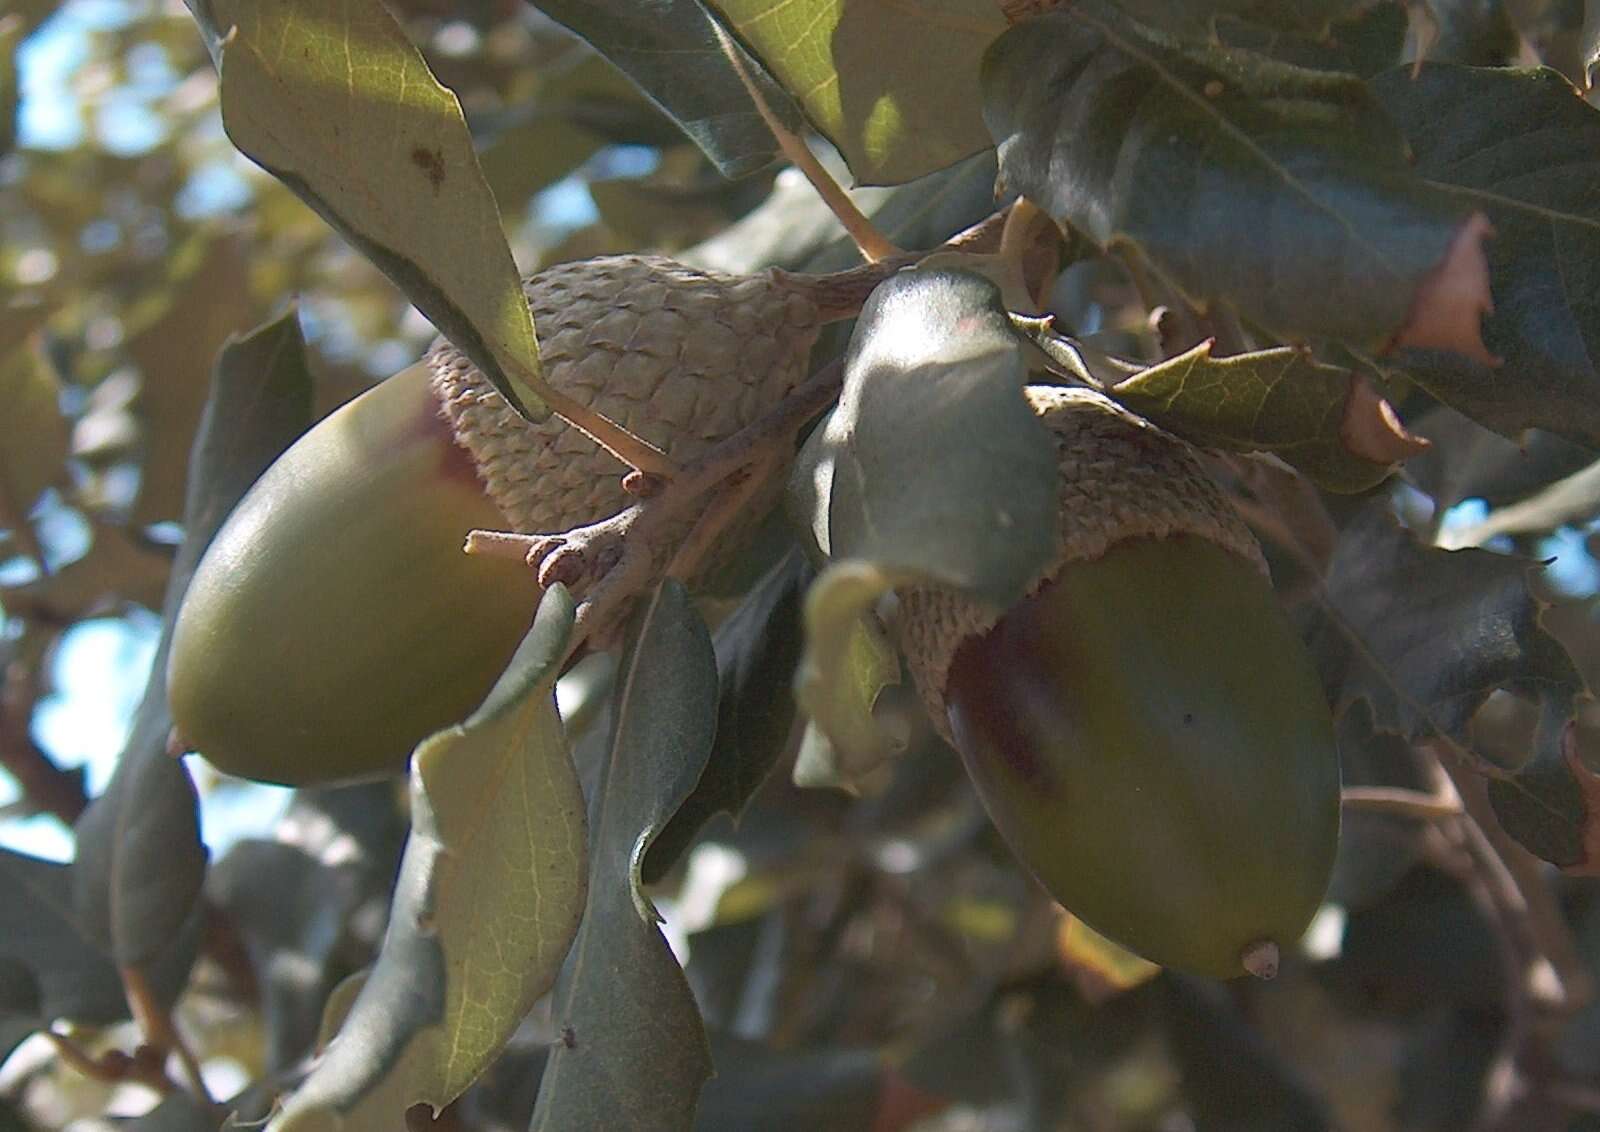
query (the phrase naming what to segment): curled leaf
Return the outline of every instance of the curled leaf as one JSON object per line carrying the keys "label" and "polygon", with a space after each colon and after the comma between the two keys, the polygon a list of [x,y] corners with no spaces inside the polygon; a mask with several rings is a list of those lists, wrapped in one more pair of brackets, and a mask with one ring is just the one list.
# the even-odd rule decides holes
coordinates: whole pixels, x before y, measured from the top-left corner
{"label": "curled leaf", "polygon": [[1268,453],[1301,470],[1328,491],[1366,491],[1387,477],[1397,464],[1427,448],[1427,442],[1411,435],[1363,376],[1345,368],[1321,363],[1308,350],[1285,347],[1214,358],[1211,339],[1157,365],[1145,366],[1095,352],[1070,339],[1039,342],[1066,372],[1104,385],[1118,401],[1162,427],[1198,444],[1240,452]]}
{"label": "curled leaf", "polygon": [[796,683],[797,697],[828,744],[812,741],[802,772],[819,782],[857,784],[904,744],[872,714],[879,692],[900,680],[897,652],[875,621],[873,605],[897,585],[932,582],[960,587],[1003,608],[1020,597],[1048,562],[1056,541],[1057,468],[1052,438],[1022,396],[1027,375],[1023,349],[993,281],[969,272],[936,270],[900,273],[876,289],[866,304],[851,340],[839,407],[806,444],[791,480],[790,502],[820,552],[834,560],[812,587],[806,601],[806,651]]}
{"label": "curled leaf", "polygon": [[[1451,258],[1458,263],[1439,278],[1451,294],[1426,304],[1437,312],[1456,311],[1454,317],[1428,317],[1418,330],[1442,348],[1396,350],[1389,359],[1437,399],[1508,437],[1537,426],[1593,446],[1600,434],[1600,308],[1595,302],[1594,264],[1600,261],[1600,202],[1593,190],[1600,173],[1600,110],[1587,104],[1560,74],[1545,68],[1474,67],[1429,63],[1419,71],[1403,66],[1372,78],[1368,87],[1404,131],[1414,157],[1414,175],[1484,218],[1458,234]],[[1467,323],[1485,298],[1476,261],[1481,253],[1493,284],[1494,310],[1482,317],[1483,354],[1471,354]],[[1486,242],[1474,237],[1491,225],[1495,236]],[[1484,353],[1505,359],[1498,367],[1485,364]]]}
{"label": "curled leaf", "polygon": [[795,692],[798,703],[814,725],[796,768],[797,781],[805,785],[836,785],[850,788],[903,750],[903,740],[876,720],[873,710],[884,688],[900,683],[900,664],[896,650],[879,625],[872,607],[894,586],[895,578],[867,561],[847,561],[831,564],[814,582],[805,600],[806,651],[796,675]]}

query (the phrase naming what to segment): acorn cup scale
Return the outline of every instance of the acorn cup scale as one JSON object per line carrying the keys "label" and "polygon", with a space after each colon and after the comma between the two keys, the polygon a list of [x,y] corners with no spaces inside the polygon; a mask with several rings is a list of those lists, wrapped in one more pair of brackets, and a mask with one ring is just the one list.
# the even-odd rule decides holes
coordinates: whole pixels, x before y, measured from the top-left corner
{"label": "acorn cup scale", "polygon": [[1313,666],[1274,596],[1253,538],[1186,446],[1087,391],[1039,387],[1028,394],[1055,435],[1062,469],[1061,554],[1025,598],[1001,614],[952,591],[928,588],[902,592],[901,629],[911,669],[937,726],[960,752],[983,803],[1006,842],[1059,902],[1101,933],[1159,964],[1221,978],[1275,972],[1280,950],[1296,941],[1316,912],[1331,875],[1339,829],[1339,770],[1331,716]]}
{"label": "acorn cup scale", "polygon": [[[230,774],[291,785],[325,784],[399,772],[417,741],[469,714],[489,691],[531,621],[539,594],[530,569],[516,560],[463,553],[465,536],[476,528],[552,534],[604,519],[632,503],[621,487],[624,465],[556,416],[534,424],[519,416],[459,351],[441,339],[421,362],[387,379],[320,422],[273,464],[233,512],[202,559],[179,612],[169,664],[169,694],[178,740]],[[817,305],[775,273],[735,276],[702,271],[656,256],[617,256],[556,266],[526,280],[523,287],[538,328],[545,376],[552,386],[609,416],[681,462],[755,421],[803,379],[820,323]]]}

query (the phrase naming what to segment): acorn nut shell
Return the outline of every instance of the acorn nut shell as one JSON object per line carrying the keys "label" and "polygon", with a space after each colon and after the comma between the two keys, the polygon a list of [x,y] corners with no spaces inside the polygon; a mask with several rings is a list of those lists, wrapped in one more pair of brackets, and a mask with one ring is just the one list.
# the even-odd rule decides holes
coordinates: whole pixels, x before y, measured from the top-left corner
{"label": "acorn nut shell", "polygon": [[428,367],[418,364],[391,377],[339,409],[308,432],[272,465],[234,510],[202,558],[179,610],[169,659],[168,686],[174,724],[183,742],[228,774],[300,787],[400,772],[417,741],[470,713],[486,695],[530,623],[539,592],[525,566],[511,560],[465,556],[461,546],[471,528],[504,526],[504,518],[483,492],[471,459],[456,443],[432,396]]}

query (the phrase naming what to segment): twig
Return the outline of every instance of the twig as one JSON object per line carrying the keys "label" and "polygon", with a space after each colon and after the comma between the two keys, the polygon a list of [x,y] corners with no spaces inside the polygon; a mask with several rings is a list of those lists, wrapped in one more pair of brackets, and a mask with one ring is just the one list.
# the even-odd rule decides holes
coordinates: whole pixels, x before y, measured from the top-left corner
{"label": "twig", "polygon": [[70,827],[88,806],[82,772],[60,768],[33,740],[29,731],[32,708],[38,693],[38,675],[32,667],[19,662],[13,664],[0,683],[0,763],[16,780],[23,799],[32,811],[51,814]]}
{"label": "twig", "polygon": [[41,1032],[51,1042],[62,1061],[79,1074],[90,1079],[110,1084],[132,1081],[145,1085],[163,1095],[182,1091],[180,1086],[166,1073],[159,1057],[153,1058],[130,1055],[117,1048],[98,1056],[91,1054],[65,1035],[48,1029]]}
{"label": "twig", "polygon": [[[585,597],[579,609],[568,656],[591,638],[605,639],[629,599],[659,576],[700,516],[694,514],[709,493],[740,472],[791,445],[794,433],[836,398],[842,381],[842,362],[836,360],[789,394],[775,409],[749,427],[716,444],[697,459],[684,466],[679,476],[660,492],[607,519],[557,535],[526,535],[474,530],[467,538],[466,553],[523,558],[538,571],[541,585],[561,581]],[[699,537],[711,539],[734,517],[733,512],[714,509],[721,522]]]}
{"label": "twig", "polygon": [[[1591,1002],[1595,993],[1594,980],[1559,909],[1540,862],[1500,830],[1481,779],[1441,758],[1440,764],[1453,781],[1484,846],[1498,864],[1497,875],[1514,896],[1514,905],[1532,955],[1548,964],[1557,984],[1557,996],[1540,995],[1542,1002],[1563,1012],[1576,1011]],[[1509,895],[1506,904],[1514,906]]]}
{"label": "twig", "polygon": [[1596,1114],[1600,1114],[1600,1088],[1589,1082],[1566,1080],[1552,1080],[1546,1079],[1539,1082],[1540,1092],[1573,1111]]}
{"label": "twig", "polygon": [[1435,828],[1457,846],[1466,865],[1454,872],[1481,908],[1497,939],[1506,971],[1508,1027],[1486,1079],[1484,1107],[1475,1124],[1488,1128],[1514,1102],[1514,1089],[1529,1045],[1540,1033],[1532,1024],[1532,1008],[1569,1014],[1592,999],[1594,983],[1556,906],[1543,871],[1498,828],[1481,778],[1445,755],[1449,748],[1434,740],[1413,747],[1436,778],[1446,779],[1461,802],[1462,812],[1455,820],[1438,823]]}
{"label": "twig", "polygon": [[203,1079],[199,1062],[177,1028],[169,1011],[162,1005],[140,969],[132,966],[120,966],[119,972],[131,1013],[151,1046],[160,1051],[176,1053],[190,1091],[195,1098],[211,1108],[217,1106]]}
{"label": "twig", "polygon": [[1118,248],[1118,256],[1147,314],[1147,323],[1155,338],[1156,356],[1161,359],[1174,357],[1204,340],[1206,336],[1200,328],[1197,314],[1186,302],[1168,303],[1166,289],[1158,284],[1137,249],[1124,246]]}
{"label": "twig", "polygon": [[844,228],[867,261],[876,262],[897,256],[901,252],[855,204],[845,191],[820,163],[807,145],[776,117],[744,64],[740,51],[719,22],[712,23],[722,49],[784,155],[798,168]]}
{"label": "twig", "polygon": [[687,582],[700,574],[708,560],[713,556],[719,537],[751,500],[757,496],[772,476],[783,468],[787,462],[777,458],[777,453],[769,452],[752,460],[748,465],[728,478],[717,491],[716,495],[679,547],[667,569],[667,575]]}
{"label": "twig", "polygon": [[1471,1128],[1489,1129],[1512,1101],[1510,1086],[1523,1050],[1532,1031],[1526,975],[1529,963],[1511,918],[1502,902],[1482,857],[1470,841],[1469,831],[1476,827],[1464,814],[1457,820],[1432,825],[1429,838],[1424,843],[1430,860],[1458,881],[1476,906],[1495,939],[1505,985],[1507,1025],[1499,1047],[1485,1075],[1480,1106]]}
{"label": "twig", "polygon": [[[795,390],[762,420],[714,446],[685,468],[681,480],[661,495],[634,506],[639,513],[632,547],[625,543],[615,568],[599,581],[579,618],[578,640],[589,627],[605,630],[610,620],[632,595],[651,583],[659,570],[658,551],[652,544],[668,541],[661,537],[681,525],[683,515],[707,493],[733,475],[792,441],[795,433],[836,398],[842,383],[843,364],[837,359]],[[723,525],[733,516],[726,514]]]}

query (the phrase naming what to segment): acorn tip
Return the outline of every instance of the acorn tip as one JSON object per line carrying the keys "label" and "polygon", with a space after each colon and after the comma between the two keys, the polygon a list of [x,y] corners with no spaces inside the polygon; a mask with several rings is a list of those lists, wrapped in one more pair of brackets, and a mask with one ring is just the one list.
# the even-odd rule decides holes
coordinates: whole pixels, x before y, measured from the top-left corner
{"label": "acorn tip", "polygon": [[1245,970],[1254,977],[1264,980],[1272,980],[1278,972],[1280,957],[1278,945],[1270,939],[1262,939],[1246,947],[1241,955],[1241,962]]}

